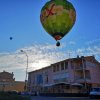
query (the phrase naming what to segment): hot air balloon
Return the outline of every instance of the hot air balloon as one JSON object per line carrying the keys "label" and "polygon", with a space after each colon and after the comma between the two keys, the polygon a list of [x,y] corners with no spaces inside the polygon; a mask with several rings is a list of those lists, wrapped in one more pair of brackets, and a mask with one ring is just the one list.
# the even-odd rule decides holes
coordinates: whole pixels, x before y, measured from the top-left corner
{"label": "hot air balloon", "polygon": [[14,37],[9,37],[10,40],[14,39],[12,38]]}
{"label": "hot air balloon", "polygon": [[74,24],[76,20],[76,13],[75,9],[71,3],[69,1],[65,0],[51,0],[45,4],[41,10],[40,18],[41,24],[42,22],[42,25],[48,34],[49,33],[57,42],[57,44],[55,45],[60,46],[60,44],[59,40],[61,39],[70,31]]}

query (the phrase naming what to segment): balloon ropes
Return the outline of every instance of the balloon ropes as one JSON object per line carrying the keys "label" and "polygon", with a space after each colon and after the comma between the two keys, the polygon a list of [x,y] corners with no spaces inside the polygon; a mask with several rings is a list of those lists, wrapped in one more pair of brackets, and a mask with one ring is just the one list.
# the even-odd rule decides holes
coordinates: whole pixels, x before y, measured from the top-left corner
{"label": "balloon ropes", "polygon": [[74,24],[76,20],[76,13],[75,9],[71,3],[69,1],[65,0],[52,0],[48,2],[43,6],[43,8],[41,10],[40,19],[43,27],[46,31],[46,32],[52,36],[57,42],[56,46],[60,46],[60,44],[59,40],[60,40],[70,31]]}

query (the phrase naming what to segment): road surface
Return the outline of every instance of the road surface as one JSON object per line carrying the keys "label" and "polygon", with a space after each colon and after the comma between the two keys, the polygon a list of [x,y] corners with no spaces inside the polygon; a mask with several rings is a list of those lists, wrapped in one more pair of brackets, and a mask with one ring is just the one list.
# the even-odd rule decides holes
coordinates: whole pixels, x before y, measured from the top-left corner
{"label": "road surface", "polygon": [[98,99],[91,99],[87,97],[49,97],[37,96],[33,96],[32,95],[31,100],[100,100]]}

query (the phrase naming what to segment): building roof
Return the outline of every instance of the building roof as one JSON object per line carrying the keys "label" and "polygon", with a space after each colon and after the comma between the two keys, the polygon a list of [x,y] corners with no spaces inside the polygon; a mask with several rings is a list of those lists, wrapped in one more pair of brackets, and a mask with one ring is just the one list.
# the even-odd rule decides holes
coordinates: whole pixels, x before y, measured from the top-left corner
{"label": "building roof", "polygon": [[0,74],[14,74],[12,73],[14,72],[10,73],[4,70],[3,72],[0,72]]}
{"label": "building roof", "polygon": [[83,59],[89,61],[94,62],[92,63],[96,63],[100,65],[100,62],[99,62],[96,60],[94,55],[92,56],[80,56],[82,57],[77,56],[76,58],[69,58],[55,63],[51,64],[51,66],[47,66],[40,69],[35,70],[27,73],[31,74],[30,73],[39,71],[50,67],[53,65],[63,62],[68,61],[78,61]]}
{"label": "building roof", "polygon": [[44,70],[52,66],[47,66],[39,69],[37,69],[33,71],[27,73],[37,72],[36,71]]}

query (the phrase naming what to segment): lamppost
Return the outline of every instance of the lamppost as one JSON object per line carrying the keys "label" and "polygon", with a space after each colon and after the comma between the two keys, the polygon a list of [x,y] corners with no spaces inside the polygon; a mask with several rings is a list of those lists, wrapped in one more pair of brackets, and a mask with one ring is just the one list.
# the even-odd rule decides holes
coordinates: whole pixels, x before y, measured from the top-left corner
{"label": "lamppost", "polygon": [[27,62],[26,71],[25,81],[25,85],[24,89],[26,92],[27,88],[27,76],[28,64],[28,55],[27,54],[24,50],[20,50],[21,52],[25,54],[27,58]]}

